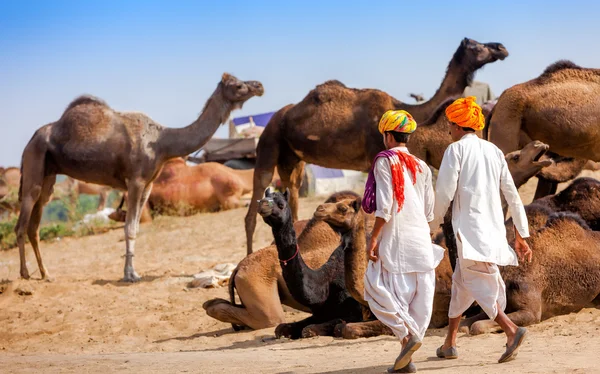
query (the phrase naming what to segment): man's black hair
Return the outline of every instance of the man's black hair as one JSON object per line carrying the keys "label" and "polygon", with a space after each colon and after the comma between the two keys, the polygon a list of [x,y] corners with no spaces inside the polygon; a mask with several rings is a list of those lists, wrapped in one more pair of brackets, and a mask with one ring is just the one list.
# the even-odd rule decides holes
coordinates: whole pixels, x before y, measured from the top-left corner
{"label": "man's black hair", "polygon": [[407,143],[409,138],[410,134],[406,133],[402,133],[394,131],[388,131],[385,133],[389,133],[392,135],[396,142],[401,143]]}

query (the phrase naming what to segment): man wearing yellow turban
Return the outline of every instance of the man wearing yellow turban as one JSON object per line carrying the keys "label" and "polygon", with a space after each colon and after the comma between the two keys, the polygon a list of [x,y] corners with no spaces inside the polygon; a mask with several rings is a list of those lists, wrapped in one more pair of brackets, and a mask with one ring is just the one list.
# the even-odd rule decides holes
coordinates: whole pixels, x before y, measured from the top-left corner
{"label": "man wearing yellow turban", "polygon": [[410,356],[420,347],[431,317],[435,287],[435,268],[443,256],[443,249],[432,246],[428,224],[433,218],[433,192],[431,172],[425,162],[411,155],[405,147],[410,135],[418,125],[408,112],[390,110],[383,115],[378,127],[387,149],[376,156],[368,178],[362,205],[366,213],[375,213],[376,219],[368,248],[369,263],[365,275],[364,296],[371,310],[380,321],[389,327],[402,342],[402,349],[390,372],[417,372]]}
{"label": "man wearing yellow turban", "polygon": [[[459,324],[463,313],[476,301],[486,314],[501,326],[507,337],[506,350],[498,362],[506,362],[515,358],[527,332],[524,328],[516,326],[504,313],[506,305],[506,289],[497,266],[518,266],[517,258],[531,261],[532,252],[525,240],[529,236],[527,219],[523,206],[502,152],[493,144],[479,138],[475,132],[484,129],[485,121],[480,109],[472,96],[457,100],[445,109],[453,142],[446,150],[439,171],[436,185],[435,220],[429,224],[433,232],[439,225],[453,200],[452,221],[458,252],[458,257],[452,281],[452,294],[449,311],[449,329],[445,342],[436,352],[439,358],[457,358],[456,340]],[[516,239],[515,252],[507,243],[500,192],[504,195],[515,226]]]}

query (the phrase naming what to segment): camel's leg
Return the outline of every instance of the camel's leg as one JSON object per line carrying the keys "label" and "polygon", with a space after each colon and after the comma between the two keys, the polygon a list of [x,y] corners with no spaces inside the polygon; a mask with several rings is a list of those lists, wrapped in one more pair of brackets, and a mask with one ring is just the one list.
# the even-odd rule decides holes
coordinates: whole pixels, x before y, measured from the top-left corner
{"label": "camel's leg", "polygon": [[[518,326],[524,327],[532,324],[539,323],[541,319],[541,311],[538,312],[527,309],[523,309],[506,315],[510,318],[510,320]],[[473,323],[470,328],[470,335],[477,335],[487,333],[497,332],[502,330],[498,324],[494,320],[485,319]]]}
{"label": "camel's leg", "polygon": [[289,201],[288,203],[292,212],[292,218],[295,223],[298,219],[298,210],[299,192],[304,174],[304,169],[305,163],[301,160],[290,150],[282,152],[278,166],[278,170],[282,182],[283,188],[289,188],[290,192]]}
{"label": "camel's leg", "polygon": [[278,325],[275,330],[275,334],[276,338],[285,337],[292,339],[298,339],[302,337],[302,332],[304,328],[310,325],[322,323],[323,320],[314,316],[309,317],[300,321],[292,323],[283,323]]}
{"label": "camel's leg", "polygon": [[56,177],[54,176],[49,176],[44,179],[40,196],[32,211],[28,228],[28,236],[36,257],[42,280],[43,279],[48,279],[49,275],[43,263],[40,252],[39,245],[39,226],[42,218],[43,208],[51,198]]}
{"label": "camel's leg", "polygon": [[135,241],[139,226],[139,221],[142,201],[146,193],[146,187],[142,181],[131,180],[128,186],[128,193],[127,202],[128,206],[125,227],[126,251],[125,257],[124,276],[123,281],[130,282],[135,282],[141,279],[134,269],[133,263],[133,259],[135,251]]}
{"label": "camel's leg", "polygon": [[216,299],[206,302],[203,306],[208,315],[223,322],[227,322],[238,325],[247,326],[253,329],[260,329],[275,326],[285,321],[285,316],[279,298],[276,279],[257,277],[255,273],[242,268],[235,275],[234,283],[243,306],[235,306],[223,299]]}
{"label": "camel's leg", "polygon": [[308,338],[316,336],[334,336],[334,331],[337,325],[344,323],[343,319],[335,319],[323,323],[317,324],[312,324],[305,327],[302,331],[302,338]]}
{"label": "camel's leg", "polygon": [[545,196],[552,195],[556,194],[558,183],[556,182],[550,181],[544,178],[538,177],[538,183],[533,200],[536,200]]}
{"label": "camel's leg", "polygon": [[345,339],[351,339],[364,338],[385,335],[393,335],[392,330],[378,320],[373,321],[350,323],[343,323],[336,326],[335,329],[334,336],[338,337],[342,337]]}
{"label": "camel's leg", "polygon": [[472,325],[476,322],[489,319],[488,318],[488,316],[483,312],[480,313],[476,315],[465,319],[461,321],[459,325],[459,329],[464,332],[469,332],[470,329]]}
{"label": "camel's leg", "polygon": [[40,152],[39,145],[32,139],[25,149],[23,154],[22,171],[19,194],[20,206],[20,211],[18,220],[15,229],[20,258],[20,273],[22,278],[29,279],[30,276],[27,268],[25,252],[26,233],[29,227],[32,212],[41,195],[45,177],[44,174],[45,161],[44,163],[45,152]]}
{"label": "camel's leg", "polygon": [[102,191],[99,195],[99,201],[98,205],[97,210],[100,211],[104,210],[106,206],[107,197],[109,192],[107,191]]}
{"label": "camel's leg", "polygon": [[257,167],[255,168],[253,182],[253,191],[245,220],[245,224],[247,244],[247,254],[252,254],[253,239],[253,235],[256,227],[258,207],[258,202],[263,196],[265,190],[272,181],[275,165],[266,165],[259,168],[259,160],[257,156]]}

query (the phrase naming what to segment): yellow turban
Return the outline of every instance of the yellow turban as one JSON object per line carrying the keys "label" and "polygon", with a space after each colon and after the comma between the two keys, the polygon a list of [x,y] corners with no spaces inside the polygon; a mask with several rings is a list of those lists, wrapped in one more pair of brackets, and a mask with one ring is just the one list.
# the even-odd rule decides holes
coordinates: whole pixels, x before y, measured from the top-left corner
{"label": "yellow turban", "polygon": [[388,131],[393,131],[410,134],[414,132],[417,127],[417,123],[409,113],[403,110],[390,110],[385,112],[381,118],[378,128],[380,133],[383,134]]}
{"label": "yellow turban", "polygon": [[485,126],[485,118],[479,105],[475,102],[476,98],[473,96],[458,99],[446,108],[445,112],[448,120],[456,124],[461,127],[471,128],[477,131],[482,130]]}

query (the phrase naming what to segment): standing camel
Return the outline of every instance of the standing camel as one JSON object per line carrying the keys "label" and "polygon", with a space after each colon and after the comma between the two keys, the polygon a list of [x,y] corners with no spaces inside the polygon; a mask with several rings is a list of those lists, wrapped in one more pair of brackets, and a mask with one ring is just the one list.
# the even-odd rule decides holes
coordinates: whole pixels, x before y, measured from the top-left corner
{"label": "standing camel", "polygon": [[548,144],[553,152],[563,156],[595,161],[600,161],[600,88],[600,69],[582,68],[569,61],[562,60],[548,66],[540,77],[512,87],[503,92],[489,117],[488,139],[494,143],[505,153],[517,150],[532,139],[536,139]]}
{"label": "standing camel", "polygon": [[213,94],[207,101],[201,114],[193,123],[184,128],[164,128],[144,114],[137,112],[118,112],[112,109],[102,100],[89,96],[81,96],[70,103],[59,120],[39,128],[25,148],[22,158],[19,198],[21,206],[19,218],[15,230],[20,253],[21,275],[25,280],[29,278],[25,254],[25,234],[27,233],[36,256],[42,279],[49,277],[40,256],[38,231],[43,207],[51,197],[57,174],[64,174],[86,182],[110,186],[128,192],[128,210],[125,227],[126,252],[125,256],[124,281],[133,282],[140,279],[133,266],[136,236],[139,226],[141,207],[146,203],[154,180],[159,173],[164,163],[170,159],[188,155],[203,146],[212,136],[221,124],[227,120],[232,110],[241,108],[244,102],[254,96],[261,96],[264,91],[261,83],[256,81],[241,81],[225,73]]}
{"label": "standing camel", "polygon": [[348,88],[338,81],[328,81],[316,87],[299,104],[286,106],[274,114],[259,139],[253,185],[253,194],[245,221],[248,253],[252,253],[252,243],[258,207],[257,202],[270,182],[276,165],[284,187],[291,189],[290,204],[294,220],[297,220],[299,188],[303,177],[305,162],[331,168],[367,171],[375,155],[384,149],[382,138],[377,129],[377,122],[383,113],[392,109],[403,109],[409,111],[418,122],[429,118],[438,106],[448,99],[461,96],[465,88],[471,83],[476,71],[486,64],[508,56],[507,50],[499,43],[482,44],[470,39],[464,38],[450,62],[444,79],[439,89],[429,101],[416,105],[402,103],[384,92],[373,89],[356,89]]}

